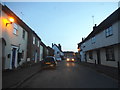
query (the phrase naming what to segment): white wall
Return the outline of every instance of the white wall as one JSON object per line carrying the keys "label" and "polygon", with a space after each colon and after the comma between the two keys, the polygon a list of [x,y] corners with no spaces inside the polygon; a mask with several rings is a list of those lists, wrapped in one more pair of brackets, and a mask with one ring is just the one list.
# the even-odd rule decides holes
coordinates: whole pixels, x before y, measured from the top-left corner
{"label": "white wall", "polygon": [[[95,59],[97,64],[98,63],[97,60],[97,52],[93,50],[96,49],[100,49],[100,53],[101,57],[100,55],[101,60],[101,64],[104,65],[115,67],[117,67],[117,63],[119,59],[120,61],[120,55],[118,55],[120,52],[120,44],[119,46],[117,45],[118,46],[115,45],[114,47],[115,61],[106,61],[106,53],[105,49],[101,48],[104,47],[120,43],[120,21],[118,22],[117,22],[112,25],[113,31],[113,35],[109,37],[106,38],[105,31],[105,30],[101,32],[95,36],[96,40],[97,41],[93,44],[92,45],[91,39],[87,40],[86,42],[81,44],[81,49],[83,50],[81,54],[82,56],[83,61],[84,61],[84,57],[85,59],[83,52],[87,52],[87,51],[92,50],[93,52],[93,59],[91,60],[89,59],[89,55],[90,54],[86,53],[87,61],[87,62],[94,63],[95,63]],[[83,47],[84,46],[86,47]]]}
{"label": "white wall", "polygon": [[[95,36],[96,40],[95,44],[93,44],[91,43],[91,39],[90,39],[85,42],[85,46],[84,51],[93,50],[91,49],[99,48],[111,45],[119,43],[118,36],[118,22],[117,22],[112,25],[113,31],[113,35],[111,36],[106,38],[105,31],[105,30],[101,32]],[[120,24],[120,21],[119,22]]]}
{"label": "white wall", "polygon": [[27,52],[27,40],[28,34],[29,33],[25,32],[25,39],[22,38],[23,27],[22,29],[22,27],[18,25],[18,35],[13,34],[13,24],[8,24],[10,25],[6,26],[6,22],[5,22],[8,18],[7,13],[6,15],[3,11],[2,15],[3,19],[2,20],[2,35],[3,37],[6,41],[5,54],[6,58],[5,63],[5,69],[8,69],[10,66],[10,60],[11,62],[10,58],[7,57],[8,54],[11,54],[12,45],[14,45],[18,47],[19,47],[19,43],[20,45],[20,51],[21,53],[23,49],[24,51],[24,58],[21,62],[21,64],[26,61],[26,58],[27,54],[26,56]]}
{"label": "white wall", "polygon": [[101,50],[101,64],[104,65],[115,67],[117,67],[118,55],[118,46],[116,46],[118,45],[114,46],[114,49],[115,61],[106,61],[106,53],[104,52],[106,52],[104,48],[102,49]]}
{"label": "white wall", "polygon": [[[106,52],[105,48],[101,48],[99,49],[100,51],[100,56],[101,64],[104,65],[108,66],[117,67],[117,63],[119,59],[118,56],[119,58],[119,48],[118,50],[119,46],[117,45],[112,46],[114,47],[114,51],[115,61],[107,61],[106,58]],[[94,49],[92,52],[93,52],[93,59],[89,59],[89,54],[87,51],[86,55],[87,53],[87,62],[91,63],[95,63],[95,59],[96,60],[96,64],[98,64],[97,59],[97,53]]]}
{"label": "white wall", "polygon": [[93,57],[93,59],[90,59],[89,57],[89,53],[87,51],[86,55],[87,53],[87,62],[92,63],[96,64],[95,63],[95,59],[97,64],[97,56],[96,51],[92,51]]}
{"label": "white wall", "polygon": [[[60,55],[64,55],[56,46],[55,44],[52,48],[53,48],[54,52],[55,58],[60,58]],[[59,52],[59,54],[56,53]]]}

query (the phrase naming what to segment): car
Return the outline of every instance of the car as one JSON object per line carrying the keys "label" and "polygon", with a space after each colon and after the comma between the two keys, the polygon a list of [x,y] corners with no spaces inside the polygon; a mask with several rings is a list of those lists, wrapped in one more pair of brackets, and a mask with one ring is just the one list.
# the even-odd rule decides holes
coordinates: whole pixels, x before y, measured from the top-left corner
{"label": "car", "polygon": [[55,67],[57,65],[57,61],[56,61],[55,57],[51,56],[47,56],[46,58],[42,60],[42,67]]}
{"label": "car", "polygon": [[75,59],[71,57],[69,57],[65,59],[67,60],[65,61],[70,62],[75,62]]}

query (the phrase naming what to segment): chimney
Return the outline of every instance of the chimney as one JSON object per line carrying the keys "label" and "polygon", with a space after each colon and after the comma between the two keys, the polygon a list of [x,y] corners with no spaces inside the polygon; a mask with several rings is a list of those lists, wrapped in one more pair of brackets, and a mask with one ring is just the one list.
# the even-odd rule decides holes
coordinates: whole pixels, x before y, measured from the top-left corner
{"label": "chimney", "polygon": [[82,42],[84,39],[85,38],[82,38]]}
{"label": "chimney", "polygon": [[52,48],[54,46],[53,42],[52,44]]}
{"label": "chimney", "polygon": [[82,42],[85,38],[86,37],[82,37]]}
{"label": "chimney", "polygon": [[62,45],[58,44],[59,49],[61,50],[61,46]]}
{"label": "chimney", "polygon": [[97,25],[96,23],[94,27],[93,25],[93,30],[95,30],[97,26]]}

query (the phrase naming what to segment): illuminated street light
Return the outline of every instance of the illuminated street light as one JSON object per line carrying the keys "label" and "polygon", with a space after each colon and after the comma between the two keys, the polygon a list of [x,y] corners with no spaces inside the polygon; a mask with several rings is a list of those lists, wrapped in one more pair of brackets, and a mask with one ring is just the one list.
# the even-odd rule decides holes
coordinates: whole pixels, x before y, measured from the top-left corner
{"label": "illuminated street light", "polygon": [[12,24],[14,22],[14,18],[10,17],[9,19],[10,23],[6,23],[6,27],[8,24]]}

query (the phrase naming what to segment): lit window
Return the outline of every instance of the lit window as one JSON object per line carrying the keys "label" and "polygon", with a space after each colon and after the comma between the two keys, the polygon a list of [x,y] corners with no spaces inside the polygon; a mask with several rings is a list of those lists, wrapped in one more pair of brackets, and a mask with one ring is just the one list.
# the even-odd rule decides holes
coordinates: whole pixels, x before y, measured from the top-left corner
{"label": "lit window", "polygon": [[18,35],[18,25],[14,23],[14,27],[13,32],[15,35]]}
{"label": "lit window", "polygon": [[111,25],[110,27],[105,30],[106,36],[107,37],[111,36],[112,34],[113,36],[113,30]]}
{"label": "lit window", "polygon": [[33,37],[33,44],[35,44],[35,37]]}

